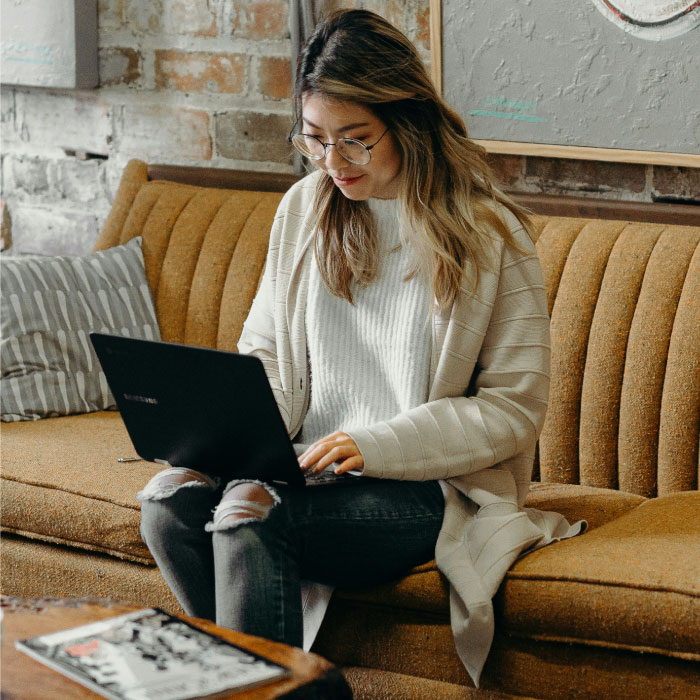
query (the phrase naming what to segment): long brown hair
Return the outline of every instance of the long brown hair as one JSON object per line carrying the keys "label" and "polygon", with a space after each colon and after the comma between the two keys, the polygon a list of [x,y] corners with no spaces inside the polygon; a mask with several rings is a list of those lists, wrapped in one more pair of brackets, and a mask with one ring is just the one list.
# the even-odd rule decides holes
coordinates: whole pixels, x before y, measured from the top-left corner
{"label": "long brown hair", "polygon": [[[414,46],[403,34],[380,16],[365,10],[339,10],[320,23],[300,53],[294,92],[295,113],[299,118],[303,94],[317,94],[329,99],[358,103],[370,109],[389,128],[401,158],[399,194],[402,228],[419,261],[414,272],[425,272],[439,306],[445,310],[455,301],[466,274],[475,290],[480,270],[488,266],[493,236],[501,236],[507,244],[519,249],[500,211],[505,206],[529,232],[528,214],[496,187],[482,147],[469,140],[463,120],[439,97]],[[351,282],[367,285],[377,274],[377,237],[366,202],[347,200],[326,173],[320,175],[314,204],[319,214],[315,251],[322,278],[331,292],[352,302]]]}

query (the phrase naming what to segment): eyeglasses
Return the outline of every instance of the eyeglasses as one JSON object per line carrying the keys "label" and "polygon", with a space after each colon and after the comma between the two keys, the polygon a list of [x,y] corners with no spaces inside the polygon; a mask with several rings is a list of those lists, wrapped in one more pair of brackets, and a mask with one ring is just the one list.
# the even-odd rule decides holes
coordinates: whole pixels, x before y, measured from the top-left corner
{"label": "eyeglasses", "polygon": [[367,165],[371,159],[371,151],[382,139],[389,129],[388,126],[378,140],[369,146],[356,139],[340,138],[334,143],[324,143],[317,136],[300,133],[288,136],[288,141],[304,156],[315,161],[321,160],[327,156],[329,147],[335,146],[338,154],[348,162],[359,165]]}

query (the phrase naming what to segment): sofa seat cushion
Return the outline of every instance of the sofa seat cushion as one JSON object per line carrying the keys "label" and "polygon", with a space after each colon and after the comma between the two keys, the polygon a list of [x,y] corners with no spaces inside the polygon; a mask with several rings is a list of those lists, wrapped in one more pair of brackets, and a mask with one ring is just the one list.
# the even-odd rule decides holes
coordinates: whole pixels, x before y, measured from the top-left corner
{"label": "sofa seat cushion", "polygon": [[[649,500],[637,495],[586,486],[546,484],[534,485],[525,505],[564,512],[571,519],[583,518],[589,521],[589,530],[579,536],[527,554],[510,569],[495,599],[499,634],[505,639],[546,647],[555,666],[559,648],[562,663],[569,663],[571,642],[609,654],[646,651],[677,658],[680,664],[700,659],[700,492],[685,492]],[[363,590],[336,590],[314,650],[341,665],[356,665],[459,683],[469,683],[451,641],[447,585],[432,562],[416,569],[402,580]]]}
{"label": "sofa seat cushion", "polygon": [[31,422],[2,424],[0,435],[2,442],[2,529],[31,539],[64,544],[83,549],[102,552],[135,562],[154,564],[139,534],[139,505],[135,495],[161,467],[147,462],[118,463],[116,458],[135,455],[134,450],[118,412],[103,412],[52,418]]}
{"label": "sofa seat cushion", "polygon": [[116,600],[144,607],[158,606],[172,613],[183,612],[156,566],[139,564],[95,551],[87,551],[36,540],[29,540],[13,534],[3,533],[0,555],[1,589],[3,595],[31,598],[53,597],[58,598],[82,598],[86,596]]}
{"label": "sofa seat cushion", "polygon": [[644,502],[646,498],[636,494],[611,489],[571,484],[545,483],[532,483],[525,503],[526,507],[561,513],[570,523],[584,518],[587,523],[587,532],[625,514]]}
{"label": "sofa seat cushion", "polygon": [[[532,483],[525,506],[534,508],[562,513],[571,522],[581,519],[587,520],[589,530],[619,517],[647,500],[642,496],[607,489],[566,484],[546,484]],[[449,614],[448,586],[438,572],[434,561],[415,568],[410,575],[398,581],[360,590],[337,590],[336,597],[352,600],[363,600],[372,605],[414,610],[439,615],[447,621]]]}
{"label": "sofa seat cushion", "polygon": [[528,554],[513,566],[496,601],[505,630],[510,634],[537,640],[555,640],[659,654],[700,662],[700,491],[676,493],[648,500],[627,513],[580,536]]}

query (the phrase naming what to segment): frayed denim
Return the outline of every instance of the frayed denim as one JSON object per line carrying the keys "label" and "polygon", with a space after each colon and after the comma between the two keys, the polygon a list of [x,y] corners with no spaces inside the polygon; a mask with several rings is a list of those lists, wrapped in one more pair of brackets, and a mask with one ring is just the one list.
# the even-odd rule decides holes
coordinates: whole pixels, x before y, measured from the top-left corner
{"label": "frayed denim", "polygon": [[[200,487],[213,489],[218,486],[219,480],[191,469],[178,467],[172,467],[155,474],[144,488],[136,494],[139,501],[152,500],[160,500],[169,497],[181,488],[192,487]],[[181,477],[183,481],[168,481],[166,477]]]}
{"label": "frayed denim", "polygon": [[[215,510],[213,520],[205,525],[205,531],[210,532],[228,529],[252,522],[266,519],[271,509],[280,503],[280,498],[276,491],[269,485],[261,481],[240,479],[229,482],[223,492],[221,501]],[[235,487],[242,484],[254,484],[263,488],[272,498],[272,505],[264,505],[250,500],[235,498],[226,498],[227,494]],[[239,516],[234,519],[228,516]]]}

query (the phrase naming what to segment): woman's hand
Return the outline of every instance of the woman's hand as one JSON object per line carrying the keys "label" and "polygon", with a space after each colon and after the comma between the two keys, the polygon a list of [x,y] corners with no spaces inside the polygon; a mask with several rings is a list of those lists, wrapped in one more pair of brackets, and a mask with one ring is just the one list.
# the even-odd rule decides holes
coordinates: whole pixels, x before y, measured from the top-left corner
{"label": "woman's hand", "polygon": [[299,458],[300,468],[305,471],[309,470],[313,473],[321,472],[337,461],[341,463],[333,470],[337,475],[352,470],[362,471],[364,467],[364,460],[354,440],[344,432],[337,431],[312,444]]}

